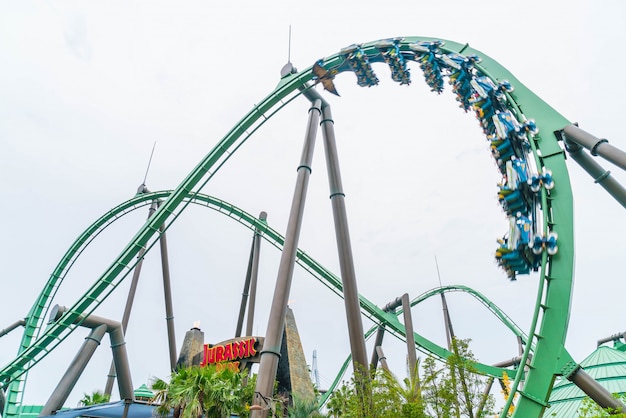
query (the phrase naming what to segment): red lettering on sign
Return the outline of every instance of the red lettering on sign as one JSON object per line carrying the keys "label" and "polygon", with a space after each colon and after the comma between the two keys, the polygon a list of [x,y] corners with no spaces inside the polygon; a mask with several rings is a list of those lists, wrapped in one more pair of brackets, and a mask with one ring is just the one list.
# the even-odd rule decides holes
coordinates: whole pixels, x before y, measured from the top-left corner
{"label": "red lettering on sign", "polygon": [[209,351],[208,345],[205,344],[204,347],[203,355],[203,359],[201,363],[201,366],[206,366],[208,363],[208,349]]}
{"label": "red lettering on sign", "polygon": [[257,353],[257,351],[255,349],[256,342],[257,342],[256,338],[252,338],[248,340],[248,356],[251,357],[255,356]]}
{"label": "red lettering on sign", "polygon": [[219,363],[225,360],[224,355],[224,346],[219,345],[221,346],[216,346],[216,351],[215,362]]}
{"label": "red lettering on sign", "polygon": [[257,356],[257,351],[255,347],[257,339],[253,337],[246,340],[231,342],[224,345],[212,346],[209,344],[204,344],[204,357],[201,365],[204,366],[208,364],[219,363],[227,361],[234,361],[240,359]]}
{"label": "red lettering on sign", "polygon": [[230,343],[225,346],[224,359],[227,361],[231,361],[233,360],[232,345],[234,344]]}
{"label": "red lettering on sign", "polygon": [[233,358],[233,359],[237,359],[242,358],[240,351],[241,342],[236,342],[232,344]]}

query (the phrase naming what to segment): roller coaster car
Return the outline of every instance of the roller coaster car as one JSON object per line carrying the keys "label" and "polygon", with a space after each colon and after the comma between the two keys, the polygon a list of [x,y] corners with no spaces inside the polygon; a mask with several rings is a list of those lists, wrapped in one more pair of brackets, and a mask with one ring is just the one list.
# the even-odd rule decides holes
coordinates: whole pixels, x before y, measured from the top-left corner
{"label": "roller coaster car", "polygon": [[399,48],[397,45],[393,44],[389,49],[380,50],[384,60],[389,66],[391,70],[392,79],[402,85],[409,85],[411,82],[409,69],[407,68],[406,61]]}
{"label": "roller coaster car", "polygon": [[437,40],[435,41],[419,41],[408,45],[410,49],[415,52],[427,53],[434,52],[440,47],[444,45],[444,41]]}
{"label": "roller coaster car", "polygon": [[484,76],[479,77],[475,77],[470,83],[478,95],[484,99],[487,99],[496,87],[492,80]]}
{"label": "roller coaster car", "polygon": [[473,54],[465,56],[457,53],[449,53],[451,54],[442,55],[442,59],[448,66],[458,70],[462,69],[468,71],[475,64],[480,62],[482,60],[478,56]]}
{"label": "roller coaster car", "polygon": [[538,127],[533,119],[529,119],[529,120],[524,121],[521,126],[521,130],[522,130],[527,133],[529,133],[533,135],[537,135],[539,131]]}
{"label": "roller coaster car", "polygon": [[357,77],[357,85],[364,87],[370,87],[378,84],[379,81],[374,72],[369,62],[368,56],[362,50],[359,45],[355,45],[343,49],[342,52],[343,52],[348,65]]}
{"label": "roller coaster car", "polygon": [[398,41],[390,40],[382,40],[374,44],[374,45],[377,49],[384,50],[391,48],[392,48],[395,44],[396,46]]}
{"label": "roller coaster car", "polygon": [[510,133],[517,133],[520,129],[520,125],[509,109],[504,111],[498,112],[493,116],[493,122],[496,129],[496,133],[498,137],[502,139],[507,138]]}
{"label": "roller coaster car", "polygon": [[531,228],[532,224],[529,218],[518,211],[516,219],[517,235],[517,247],[518,249],[525,245],[529,243],[531,239]]}
{"label": "roller coaster car", "polygon": [[501,247],[496,252],[495,257],[500,267],[504,269],[510,280],[516,280],[516,274],[529,274],[530,268],[522,252],[515,250],[507,250]]}
{"label": "roller coaster car", "polygon": [[508,214],[510,214],[520,210],[525,209],[525,202],[521,193],[517,190],[503,189],[498,193],[498,198],[504,209]]}
{"label": "roller coaster car", "polygon": [[341,49],[339,53],[347,55],[355,52],[359,50],[361,50],[361,44],[354,44],[350,45]]}
{"label": "roller coaster car", "polygon": [[515,173],[517,187],[518,186],[523,183],[526,183],[528,179],[527,166],[526,160],[514,157],[511,157],[511,165]]}
{"label": "roller coaster car", "polygon": [[551,170],[550,170],[543,166],[542,171],[542,180],[544,187],[548,190],[552,189],[554,186],[554,181],[553,179]]}
{"label": "roller coaster car", "polygon": [[514,91],[514,88],[507,79],[502,81],[498,83],[498,88],[497,90],[501,92],[510,92]]}
{"label": "roller coaster car", "polygon": [[451,53],[449,54],[443,55],[441,56],[441,60],[448,66],[454,69],[458,70],[462,69],[462,64],[465,60],[465,57],[459,54],[455,53]]}
{"label": "roller coaster car", "polygon": [[424,41],[409,44],[409,48],[414,52],[416,61],[418,62],[424,74],[425,81],[432,91],[439,93],[443,91],[444,80],[441,71],[441,67],[438,61],[439,52],[438,47],[443,45],[443,42],[439,41],[434,41],[430,42]]}
{"label": "roller coaster car", "polygon": [[493,155],[496,160],[501,160],[504,165],[510,157],[514,155],[514,151],[511,144],[510,139],[506,138],[501,139],[497,137],[491,140],[491,150]]}
{"label": "roller coaster car", "polygon": [[558,251],[558,244],[557,246],[558,234],[555,232],[550,232],[546,238],[539,235],[534,237],[532,242],[529,242],[528,246],[532,249],[532,252],[536,255],[541,254],[544,249],[547,251],[548,255],[555,255]]}
{"label": "roller coaster car", "polygon": [[554,182],[551,171],[543,166],[541,175],[535,175],[528,179],[527,182],[532,192],[537,193],[540,189],[542,185],[548,190],[551,190],[554,186]]}
{"label": "roller coaster car", "polygon": [[545,242],[546,247],[548,255],[553,255],[557,253],[558,251],[558,244],[557,246],[558,234],[555,232],[550,232]]}
{"label": "roller coaster car", "polygon": [[374,44],[375,47],[380,50],[384,50],[395,49],[399,51],[399,45],[403,38],[395,38],[391,39],[381,40]]}

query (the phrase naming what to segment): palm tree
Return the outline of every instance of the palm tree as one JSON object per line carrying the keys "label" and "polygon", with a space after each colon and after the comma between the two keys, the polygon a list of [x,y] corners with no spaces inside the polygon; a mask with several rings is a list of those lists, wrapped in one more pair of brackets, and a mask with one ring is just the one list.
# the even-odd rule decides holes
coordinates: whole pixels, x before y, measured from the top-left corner
{"label": "palm tree", "polygon": [[350,399],[354,397],[354,393],[348,386],[344,384],[334,391],[328,401],[326,406],[330,417],[336,418],[340,417],[345,414],[349,406]]}
{"label": "palm tree", "polygon": [[307,400],[303,400],[294,395],[293,400],[293,404],[288,409],[288,418],[318,418],[323,416],[319,411],[319,404],[317,399]]}
{"label": "palm tree", "polygon": [[[393,375],[390,371],[383,369],[379,372],[382,387],[389,391],[392,399],[397,399],[400,403],[401,416],[408,418],[416,418],[427,417],[425,411],[424,400],[422,394],[422,383],[419,373],[420,359],[417,359],[414,371],[401,381]],[[431,380],[427,378],[427,383]]]}
{"label": "palm tree", "polygon": [[110,398],[110,395],[105,395],[102,391],[96,390],[90,395],[85,393],[83,398],[79,402],[79,406],[88,406],[105,403],[109,402]]}
{"label": "palm tree", "polygon": [[162,416],[168,416],[173,410],[174,418],[196,418],[204,416],[206,418],[221,418],[228,417],[233,413],[239,413],[245,410],[244,403],[244,389],[242,385],[244,375],[227,367],[218,369],[213,364],[204,367],[196,366],[180,369],[173,373],[169,383],[159,379],[153,382],[152,388],[157,391],[153,402],[159,404],[156,411]]}

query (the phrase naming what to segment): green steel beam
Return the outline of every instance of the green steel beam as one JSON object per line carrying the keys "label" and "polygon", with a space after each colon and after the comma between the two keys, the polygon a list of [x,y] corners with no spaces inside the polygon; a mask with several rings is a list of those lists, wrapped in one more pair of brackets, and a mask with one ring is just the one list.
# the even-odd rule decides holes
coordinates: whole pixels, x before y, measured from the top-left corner
{"label": "green steel beam", "polygon": [[[503,311],[494,303],[481,293],[469,287],[461,285],[447,285],[432,289],[414,298],[411,302],[411,306],[415,306],[431,297],[444,293],[453,292],[461,292],[466,293],[478,300],[481,303],[508,328],[516,337],[520,337],[524,345],[528,342],[528,337],[518,325]],[[397,314],[401,313],[403,309],[398,309]]]}

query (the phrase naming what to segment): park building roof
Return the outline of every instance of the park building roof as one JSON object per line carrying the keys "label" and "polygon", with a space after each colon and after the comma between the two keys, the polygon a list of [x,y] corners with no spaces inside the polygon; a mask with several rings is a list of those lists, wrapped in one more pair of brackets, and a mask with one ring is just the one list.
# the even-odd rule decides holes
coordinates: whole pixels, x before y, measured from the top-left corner
{"label": "park building roof", "polygon": [[[626,345],[616,340],[614,347],[606,346],[600,346],[579,364],[584,370],[601,385],[613,394],[626,394],[626,349]],[[544,413],[545,417],[569,418],[578,416],[578,410],[586,396],[584,392],[567,379],[562,378],[555,383],[549,400],[550,406]]]}

